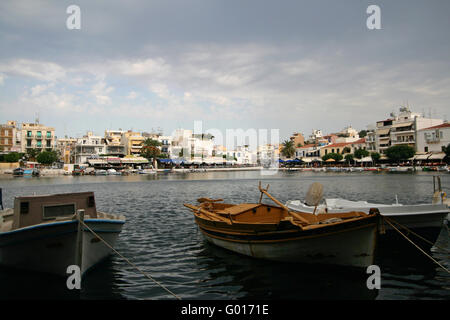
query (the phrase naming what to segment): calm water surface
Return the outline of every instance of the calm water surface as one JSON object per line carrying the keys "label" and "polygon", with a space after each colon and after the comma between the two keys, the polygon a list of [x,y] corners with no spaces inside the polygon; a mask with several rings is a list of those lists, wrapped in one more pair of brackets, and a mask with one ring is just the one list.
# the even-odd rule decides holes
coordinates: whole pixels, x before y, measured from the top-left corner
{"label": "calm water surface", "polygon": [[[367,274],[334,267],[320,267],[262,261],[238,255],[210,245],[204,241],[194,222],[193,215],[181,204],[194,203],[198,197],[223,198],[228,202],[255,202],[259,201],[258,180],[270,185],[269,192],[283,202],[292,199],[303,199],[311,183],[318,181],[324,185],[324,197],[341,197],[352,200],[366,200],[372,202],[394,203],[396,194],[401,204],[431,203],[432,187],[432,174],[425,173],[407,174],[281,172],[267,177],[258,172],[231,172],[144,175],[136,176],[106,176],[19,178],[4,176],[0,179],[5,207],[13,207],[13,196],[36,194],[88,191],[95,191],[98,210],[125,215],[127,220],[117,244],[116,249],[184,299],[450,299],[450,275],[418,253],[377,261],[382,273],[381,290],[368,290],[366,286]],[[66,289],[65,279],[29,272],[18,271],[4,268],[0,268],[0,298],[69,299],[172,299],[173,297],[129,266],[117,256],[112,256],[85,275],[80,292],[72,292]],[[433,247],[432,256],[449,269],[450,255],[443,250]],[[439,246],[450,249],[448,229],[443,228],[438,241]],[[450,195],[450,174],[441,174],[443,189]]]}

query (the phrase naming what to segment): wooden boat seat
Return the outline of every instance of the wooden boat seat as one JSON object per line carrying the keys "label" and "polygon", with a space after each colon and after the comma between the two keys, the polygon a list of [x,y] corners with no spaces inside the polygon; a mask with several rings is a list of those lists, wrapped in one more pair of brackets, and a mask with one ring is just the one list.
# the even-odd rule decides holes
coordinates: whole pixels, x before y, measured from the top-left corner
{"label": "wooden boat seat", "polygon": [[260,206],[260,204],[251,204],[243,203],[245,204],[240,204],[229,207],[219,211],[216,212],[220,214],[231,215],[236,215],[246,211],[251,210]]}

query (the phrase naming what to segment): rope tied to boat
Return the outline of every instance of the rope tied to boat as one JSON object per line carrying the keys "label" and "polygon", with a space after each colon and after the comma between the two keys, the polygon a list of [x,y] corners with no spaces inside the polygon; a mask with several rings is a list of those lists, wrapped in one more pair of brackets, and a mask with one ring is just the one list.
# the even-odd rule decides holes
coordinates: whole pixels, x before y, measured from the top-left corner
{"label": "rope tied to boat", "polygon": [[387,218],[388,217],[383,217],[384,220],[401,235],[408,241],[412,244],[426,256],[430,259],[440,267],[448,273],[450,273],[450,271],[441,264],[436,260],[428,254],[421,248],[405,235],[390,222],[391,219]]}
{"label": "rope tied to boat", "polygon": [[85,222],[77,218],[77,220],[89,231],[107,246],[115,253],[133,267],[141,273],[146,277],[162,288],[170,294],[179,300],[181,300],[181,298],[177,295],[171,291],[162,284],[156,280],[150,275],[141,269],[127,258],[125,257],[121,254],[102,238],[96,233],[88,226],[87,226]]}

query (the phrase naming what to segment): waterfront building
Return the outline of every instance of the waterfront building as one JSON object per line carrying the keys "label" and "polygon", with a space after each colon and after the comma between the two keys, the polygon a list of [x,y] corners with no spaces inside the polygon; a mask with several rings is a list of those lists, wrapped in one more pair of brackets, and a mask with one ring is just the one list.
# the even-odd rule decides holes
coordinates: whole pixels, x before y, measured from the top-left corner
{"label": "waterfront building", "polygon": [[88,163],[88,159],[95,159],[100,157],[98,156],[105,154],[106,146],[104,142],[103,137],[94,135],[93,132],[86,132],[88,133],[81,138],[78,138],[75,145],[74,154],[75,164],[81,164]]}
{"label": "waterfront building", "polygon": [[171,157],[175,159],[183,159],[188,162],[194,160],[194,158],[198,161],[203,161],[205,159],[213,157],[214,147],[214,137],[209,134],[194,134],[192,130],[178,129],[173,134],[172,141],[170,151]]}
{"label": "waterfront building", "polygon": [[417,152],[432,153],[438,153],[443,152],[445,147],[447,147],[450,143],[450,123],[446,122],[445,123],[438,125],[422,129],[419,130],[417,136]]}
{"label": "waterfront building", "polygon": [[377,152],[376,143],[376,129],[374,125],[368,125],[367,128],[367,133],[365,138],[366,146],[366,150],[370,152]]}
{"label": "waterfront building", "polygon": [[265,145],[258,145],[257,150],[257,163],[261,165],[265,165],[269,164],[278,163],[278,160],[280,157],[279,145],[267,144],[263,144]]}
{"label": "waterfront building", "polygon": [[360,139],[358,131],[351,127],[351,126],[347,126],[349,127],[346,127],[342,130],[340,132],[336,133],[337,138],[335,139],[335,143],[347,143],[354,142]]}
{"label": "waterfront building", "polygon": [[149,138],[157,141],[162,145],[158,147],[161,151],[161,153],[165,154],[170,158],[171,158],[172,150],[171,145],[172,147],[172,140],[173,140],[172,136],[164,136],[161,131],[157,131],[159,132],[154,132],[150,133],[144,132],[142,134],[146,139]]}
{"label": "waterfront building", "polygon": [[106,152],[104,153],[111,156],[122,157],[126,155],[127,155],[125,144],[122,141],[122,135],[126,132],[120,129],[118,130],[105,130],[104,139],[106,147]]}
{"label": "waterfront building", "polygon": [[55,130],[53,127],[49,127],[42,124],[41,125],[37,119],[34,123],[22,123],[21,130],[21,151],[25,153],[31,149],[36,149],[40,151],[50,151],[55,149],[55,141],[56,139],[55,134]]}
{"label": "waterfront building", "polygon": [[303,146],[305,144],[305,140],[303,134],[301,133],[295,132],[290,138],[290,142],[291,140],[294,144],[295,149],[297,147]]}
{"label": "waterfront building", "polygon": [[398,115],[391,113],[390,118],[380,121],[376,121],[375,138],[376,151],[382,155],[389,146],[402,145],[407,145],[412,147],[417,151],[418,151],[416,143],[417,135],[418,131],[425,128],[442,124],[444,120],[438,119],[426,118],[418,113],[411,112],[408,107],[400,107]]}
{"label": "waterfront building", "polygon": [[348,142],[336,143],[325,146],[320,149],[320,157],[322,157],[327,154],[332,153],[338,153],[343,155],[348,154],[354,154],[355,150],[362,149],[366,150],[367,149],[366,140],[365,138],[361,138],[357,140],[352,142]]}
{"label": "waterfront building", "polygon": [[324,147],[322,146],[318,146],[315,144],[307,144],[303,146],[296,148],[295,157],[296,158],[304,160],[311,160],[318,159],[320,156],[320,150]]}
{"label": "waterfront building", "polygon": [[125,148],[126,155],[134,155],[139,156],[141,153],[142,147],[144,142],[147,138],[140,133],[129,130],[127,131],[122,133],[121,138],[121,140]]}
{"label": "waterfront building", "polygon": [[59,151],[60,157],[61,160],[66,164],[71,164],[75,163],[75,158],[74,153],[77,142],[77,138],[70,138],[64,137],[66,138],[58,138],[56,141],[56,150]]}
{"label": "waterfront building", "polygon": [[21,152],[20,136],[20,129],[18,129],[16,121],[7,121],[7,124],[0,124],[0,153]]}

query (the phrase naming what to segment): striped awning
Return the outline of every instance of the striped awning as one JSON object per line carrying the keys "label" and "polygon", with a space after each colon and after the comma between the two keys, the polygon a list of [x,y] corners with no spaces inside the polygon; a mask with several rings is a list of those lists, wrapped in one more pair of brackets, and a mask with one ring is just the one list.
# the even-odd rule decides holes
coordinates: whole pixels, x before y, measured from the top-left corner
{"label": "striped awning", "polygon": [[377,133],[379,135],[385,135],[389,133],[390,129],[391,128],[387,128],[385,129],[381,129],[377,130],[376,134]]}
{"label": "striped awning", "polygon": [[413,124],[413,122],[405,122],[401,123],[397,123],[392,125],[393,128],[404,127],[412,126]]}
{"label": "striped awning", "polygon": [[442,152],[443,153],[437,153],[431,154],[428,158],[428,160],[441,160],[445,158],[446,154]]}
{"label": "striped awning", "polygon": [[414,156],[414,160],[427,160],[430,155],[431,154],[419,154]]}

